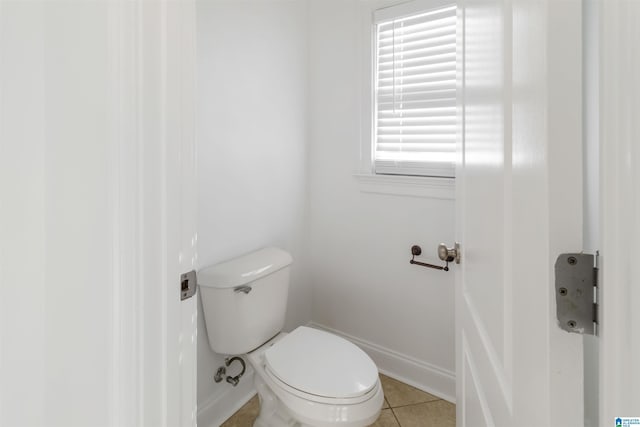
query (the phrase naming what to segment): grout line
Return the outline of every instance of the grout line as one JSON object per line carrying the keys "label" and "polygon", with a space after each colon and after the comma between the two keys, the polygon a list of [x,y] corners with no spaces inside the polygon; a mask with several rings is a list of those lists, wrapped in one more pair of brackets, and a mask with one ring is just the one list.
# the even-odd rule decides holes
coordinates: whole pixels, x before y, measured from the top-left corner
{"label": "grout line", "polygon": [[394,408],[390,408],[392,412],[392,416],[393,415],[395,420],[396,420],[398,426],[401,427],[403,426],[401,425],[399,420],[396,415],[394,410],[392,409]]}
{"label": "grout line", "polygon": [[406,407],[411,406],[419,405],[427,403],[431,403],[445,400],[443,399],[439,399],[438,397],[438,399],[421,402],[412,403],[408,404],[394,406],[392,407],[390,406],[391,409]]}

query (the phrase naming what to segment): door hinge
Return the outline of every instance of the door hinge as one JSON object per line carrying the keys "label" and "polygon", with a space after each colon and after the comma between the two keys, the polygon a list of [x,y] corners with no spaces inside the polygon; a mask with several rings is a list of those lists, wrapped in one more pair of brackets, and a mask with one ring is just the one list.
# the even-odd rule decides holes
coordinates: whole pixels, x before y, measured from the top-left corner
{"label": "door hinge", "polygon": [[597,335],[598,318],[599,314],[598,295],[598,283],[599,267],[598,263],[599,251],[595,254],[575,253],[567,253],[559,255],[555,264],[555,281],[557,316],[560,328],[573,333]]}

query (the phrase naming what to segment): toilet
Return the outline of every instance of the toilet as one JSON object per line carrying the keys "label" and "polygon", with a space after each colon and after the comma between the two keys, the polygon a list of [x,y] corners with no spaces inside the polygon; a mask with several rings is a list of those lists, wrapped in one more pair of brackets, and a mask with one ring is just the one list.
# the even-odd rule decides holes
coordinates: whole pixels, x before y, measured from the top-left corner
{"label": "toilet", "polygon": [[200,270],[198,274],[198,283],[203,305],[204,318],[209,342],[213,352],[229,355],[243,355],[254,370],[254,381],[260,400],[260,412],[254,427],[312,426],[317,427],[333,426],[358,427],[371,425],[379,416],[384,398],[376,365],[361,349],[345,339],[321,330],[302,326],[289,333],[282,332],[286,311],[291,255],[281,249],[270,247]]}

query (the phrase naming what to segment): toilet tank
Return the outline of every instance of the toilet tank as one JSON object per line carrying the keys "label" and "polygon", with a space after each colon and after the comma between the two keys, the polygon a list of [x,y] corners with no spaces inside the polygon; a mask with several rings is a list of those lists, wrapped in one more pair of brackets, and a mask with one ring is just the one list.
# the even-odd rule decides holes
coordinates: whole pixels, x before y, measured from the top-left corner
{"label": "toilet tank", "polygon": [[198,283],[203,306],[203,313],[210,346],[215,353],[235,355],[246,353],[258,347],[279,333],[283,328],[286,310],[289,282],[289,267],[292,261],[290,254],[278,248],[268,247],[198,271]]}

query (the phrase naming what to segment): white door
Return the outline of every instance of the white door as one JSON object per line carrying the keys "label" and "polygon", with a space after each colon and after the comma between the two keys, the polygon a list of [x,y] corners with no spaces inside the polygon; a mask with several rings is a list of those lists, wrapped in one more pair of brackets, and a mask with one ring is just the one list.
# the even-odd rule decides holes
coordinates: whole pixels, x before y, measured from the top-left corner
{"label": "white door", "polygon": [[460,6],[459,104],[463,117],[457,174],[457,238],[462,248],[462,260],[457,273],[456,295],[457,327],[457,421],[459,426],[583,426],[583,406],[582,337],[560,331],[556,321],[553,278],[555,258],[561,253],[581,250],[582,239],[581,110],[581,10],[579,1],[463,0]]}

